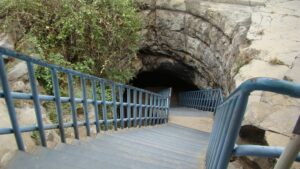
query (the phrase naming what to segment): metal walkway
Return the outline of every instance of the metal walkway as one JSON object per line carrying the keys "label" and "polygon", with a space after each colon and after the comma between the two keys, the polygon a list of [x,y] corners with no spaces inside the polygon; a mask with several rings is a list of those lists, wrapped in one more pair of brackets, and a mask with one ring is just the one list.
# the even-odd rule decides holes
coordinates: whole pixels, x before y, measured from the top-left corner
{"label": "metal walkway", "polygon": [[[117,131],[108,131],[97,135],[95,139],[91,138],[87,140],[81,140],[72,145],[65,144],[61,143],[56,149],[39,148],[36,153],[30,154],[19,150],[16,155],[7,166],[7,169],[70,169],[102,168],[121,169],[135,169],[139,168],[148,169],[172,169],[176,168],[181,169],[195,169],[199,168],[201,151],[207,147],[209,138],[209,133],[172,123],[172,121],[176,123],[176,116],[184,117],[185,113],[189,117],[196,117],[202,114],[202,117],[207,117],[207,113],[197,110],[188,108],[184,109],[171,109],[170,117],[171,123],[150,127],[124,129]],[[174,117],[172,114],[174,111]]]}

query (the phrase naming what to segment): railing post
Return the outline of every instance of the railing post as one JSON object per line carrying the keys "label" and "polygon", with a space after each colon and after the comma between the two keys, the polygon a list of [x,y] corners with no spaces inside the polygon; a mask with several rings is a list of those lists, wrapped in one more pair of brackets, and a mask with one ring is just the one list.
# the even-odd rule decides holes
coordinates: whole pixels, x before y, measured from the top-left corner
{"label": "railing post", "polygon": [[105,91],[106,93],[105,86],[105,82],[102,80],[100,83],[101,87],[101,91],[102,107],[102,113],[104,125],[105,132],[106,131],[108,130],[107,115],[106,99],[106,95]]}
{"label": "railing post", "polygon": [[154,98],[153,94],[150,94],[150,107],[149,114],[150,120],[149,121],[149,125],[152,125],[153,123],[153,106]]}
{"label": "railing post", "polygon": [[37,88],[35,76],[35,72],[33,66],[31,62],[27,61],[27,64],[29,79],[31,87],[33,100],[35,111],[38,127],[40,138],[42,146],[47,147],[47,144],[44,131],[44,127],[42,118],[42,114],[40,106],[40,101],[38,95],[39,94]]}
{"label": "railing post", "polygon": [[118,87],[119,89],[119,100],[120,106],[119,104],[120,109],[120,113],[121,127],[123,130],[124,126],[124,107],[123,103],[124,105],[123,100],[123,87],[120,83]]}
{"label": "railing post", "polygon": [[143,126],[142,125],[142,97],[143,93],[140,89],[139,94],[139,127]]}
{"label": "railing post", "polygon": [[204,110],[204,106],[203,108],[204,103],[204,99],[205,95],[204,97],[204,92],[202,89],[200,97],[201,102],[200,100],[200,108],[198,109],[203,110]]}
{"label": "railing post", "polygon": [[148,100],[149,98],[148,99],[149,95],[148,92],[146,92],[145,97],[146,97],[145,100],[145,112],[144,121],[144,125],[147,126],[148,124],[148,116],[149,104],[148,106],[149,102]]}
{"label": "railing post", "polygon": [[16,140],[17,144],[19,150],[24,151],[25,151],[25,149],[19,126],[16,115],[16,112],[13,104],[13,100],[9,86],[5,69],[5,66],[2,53],[1,55],[0,53],[0,77],[4,95],[4,99],[5,99],[9,115],[12,126]]}
{"label": "railing post", "polygon": [[114,126],[114,130],[117,131],[118,124],[117,121],[117,117],[118,119],[117,114],[116,100],[116,96],[115,83],[113,83],[111,84],[112,90],[112,95],[113,109],[113,114]]}
{"label": "railing post", "polygon": [[92,81],[93,100],[93,104],[95,113],[95,124],[97,133],[101,132],[100,131],[99,117],[99,113],[97,99],[96,83],[94,79]]}
{"label": "railing post", "polygon": [[52,77],[53,86],[54,92],[53,90],[55,97],[56,109],[58,121],[60,133],[61,138],[61,142],[65,143],[66,142],[65,138],[64,129],[63,117],[61,109],[61,99],[58,80],[57,74],[57,70],[54,68],[51,69]]}
{"label": "railing post", "polygon": [[79,139],[79,133],[78,128],[77,115],[75,99],[74,93],[73,78],[71,73],[68,73],[67,75],[68,81],[68,85],[70,101],[71,106],[72,118],[73,123],[74,133],[76,139]]}
{"label": "railing post", "polygon": [[300,115],[296,123],[295,127],[293,131],[293,135],[290,141],[286,147],[284,151],[281,155],[277,163],[274,168],[275,169],[287,169],[291,167],[294,161],[298,155],[298,154],[300,150]]}
{"label": "railing post", "polygon": [[134,117],[133,126],[136,127],[137,125],[137,90],[138,89],[134,88],[133,99],[133,105],[134,103],[133,112],[133,119]]}
{"label": "railing post", "polygon": [[160,125],[163,121],[163,107],[162,109],[163,105],[163,98],[160,97],[159,102],[159,123]]}
{"label": "railing post", "polygon": [[86,78],[85,80],[84,76],[82,76],[80,77],[81,81],[82,92],[83,102],[83,108],[85,117],[85,121],[86,129],[87,136],[90,136],[90,126],[89,117],[88,106],[87,101],[86,86]]}
{"label": "railing post", "polygon": [[131,98],[131,93],[130,95],[131,91],[131,90],[128,86],[127,91],[127,127],[130,128],[131,126],[131,100],[130,102]]}
{"label": "railing post", "polygon": [[163,103],[164,111],[164,123],[167,123],[168,121],[169,116],[168,109],[169,109],[168,102],[169,96],[168,96],[164,98],[163,101],[164,105]]}
{"label": "railing post", "polygon": [[154,107],[153,120],[153,124],[154,126],[157,122],[157,97],[155,94],[154,99]]}

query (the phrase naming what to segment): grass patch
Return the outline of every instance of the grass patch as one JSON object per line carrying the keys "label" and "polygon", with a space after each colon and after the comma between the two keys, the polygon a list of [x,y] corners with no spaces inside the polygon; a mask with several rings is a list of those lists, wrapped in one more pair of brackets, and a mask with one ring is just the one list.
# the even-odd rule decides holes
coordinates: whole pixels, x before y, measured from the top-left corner
{"label": "grass patch", "polygon": [[273,65],[287,65],[285,63],[277,58],[272,58],[273,59],[269,60],[269,63]]}

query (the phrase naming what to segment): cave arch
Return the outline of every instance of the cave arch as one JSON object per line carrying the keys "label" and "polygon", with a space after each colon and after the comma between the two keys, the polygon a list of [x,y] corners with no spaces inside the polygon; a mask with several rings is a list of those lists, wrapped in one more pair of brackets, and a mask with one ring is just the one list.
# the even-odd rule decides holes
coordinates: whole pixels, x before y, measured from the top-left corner
{"label": "cave arch", "polygon": [[[139,64],[137,75],[130,83],[136,86],[144,88],[151,86],[153,81],[158,81],[156,85],[165,85],[164,83],[170,84],[175,81],[182,85],[186,85],[180,87],[172,85],[178,91],[194,89],[209,88],[221,88],[226,96],[235,87],[234,80],[234,68],[240,53],[240,46],[244,45],[243,47],[247,46],[246,37],[251,20],[250,16],[247,12],[243,11],[232,12],[232,10],[226,11],[211,8],[202,3],[194,1],[180,1],[178,4],[166,3],[160,0],[146,1],[141,0],[142,6],[140,13],[144,20],[144,27],[141,32],[143,36],[138,55]],[[239,20],[235,19],[238,12]],[[146,82],[151,85],[146,86]]]}
{"label": "cave arch", "polygon": [[[151,69],[147,66],[134,77],[130,82],[130,84],[137,87],[142,88],[156,92],[169,87],[172,87],[172,91],[171,106],[178,106],[178,94],[183,91],[194,90],[200,89],[194,83],[194,78],[195,78],[194,74],[190,73],[191,69],[182,64],[167,59],[162,59],[163,57],[159,57],[165,62],[161,62],[160,64],[153,67]],[[151,65],[153,64],[148,64]]]}

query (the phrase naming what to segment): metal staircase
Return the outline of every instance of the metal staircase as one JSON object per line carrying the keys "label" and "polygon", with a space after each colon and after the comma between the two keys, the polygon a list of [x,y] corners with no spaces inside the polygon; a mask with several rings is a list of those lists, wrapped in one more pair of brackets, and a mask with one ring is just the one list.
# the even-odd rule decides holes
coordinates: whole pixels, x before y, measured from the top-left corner
{"label": "metal staircase", "polygon": [[154,127],[146,127],[138,129],[127,129],[116,132],[110,132],[99,134],[96,138],[92,138],[87,140],[79,141],[74,144],[61,144],[55,149],[39,148],[33,155],[22,151],[18,152],[14,159],[8,164],[7,169],[72,169],[98,168],[125,169],[143,168],[148,169],[180,169],[184,168],[191,169],[197,169],[200,161],[199,159],[201,148],[207,146],[209,134],[204,132],[172,124],[167,124]]}
{"label": "metal staircase", "polygon": [[[300,98],[300,85],[285,81],[267,78],[257,78],[248,80],[241,85],[228,97],[224,101],[221,90],[212,89],[180,93],[180,105],[199,109],[195,116],[195,111],[191,112],[187,109],[181,112],[183,116],[196,117],[205,111],[214,116],[214,124],[211,134],[209,133],[174,124],[167,122],[172,114],[169,109],[170,104],[171,88],[156,93],[85,74],[72,70],[49,64],[33,58],[4,48],[0,48],[0,80],[1,84],[0,97],[5,99],[12,127],[8,128],[0,128],[0,135],[14,134],[19,150],[7,166],[7,169],[65,169],[72,168],[76,169],[95,168],[126,168],[130,169],[143,168],[159,168],[163,169],[180,168],[188,169],[198,168],[201,163],[208,169],[226,169],[231,156],[240,156],[279,157],[284,150],[283,148],[251,145],[235,145],[236,141],[246,108],[249,95],[256,90],[268,91]],[[3,57],[12,57],[26,63],[28,69],[31,92],[25,93],[11,92]],[[37,124],[21,127],[17,120],[14,104],[14,100],[32,100],[35,109]],[[40,95],[35,76],[37,67],[42,67],[47,69],[51,72],[54,95]],[[40,140],[42,146],[33,154],[26,153],[21,133],[38,131]],[[41,106],[41,100],[55,103],[57,119],[57,124],[44,124],[42,119]],[[45,137],[45,130],[52,130],[58,128],[62,144],[55,149],[47,149],[47,143]],[[91,137],[87,140],[80,140],[78,127],[85,126],[87,136],[91,136],[91,127],[95,127],[98,134],[95,138]],[[61,96],[58,75],[64,76],[68,84],[68,96]],[[65,128],[73,128],[76,141],[73,145],[66,144]],[[62,109],[62,104],[71,104],[72,122],[65,122],[64,115]],[[84,113],[84,122],[77,118],[76,105],[82,105]],[[81,83],[81,97],[75,97],[73,82]],[[89,119],[88,105],[94,107],[94,119]],[[300,161],[300,155],[294,150],[295,161]],[[300,133],[298,124],[294,131],[295,136]],[[200,156],[206,154],[206,159],[200,160]],[[291,157],[287,151],[286,157]],[[89,85],[91,94],[87,89]],[[108,93],[112,97],[107,97]],[[108,129],[112,127],[113,131]]]}

